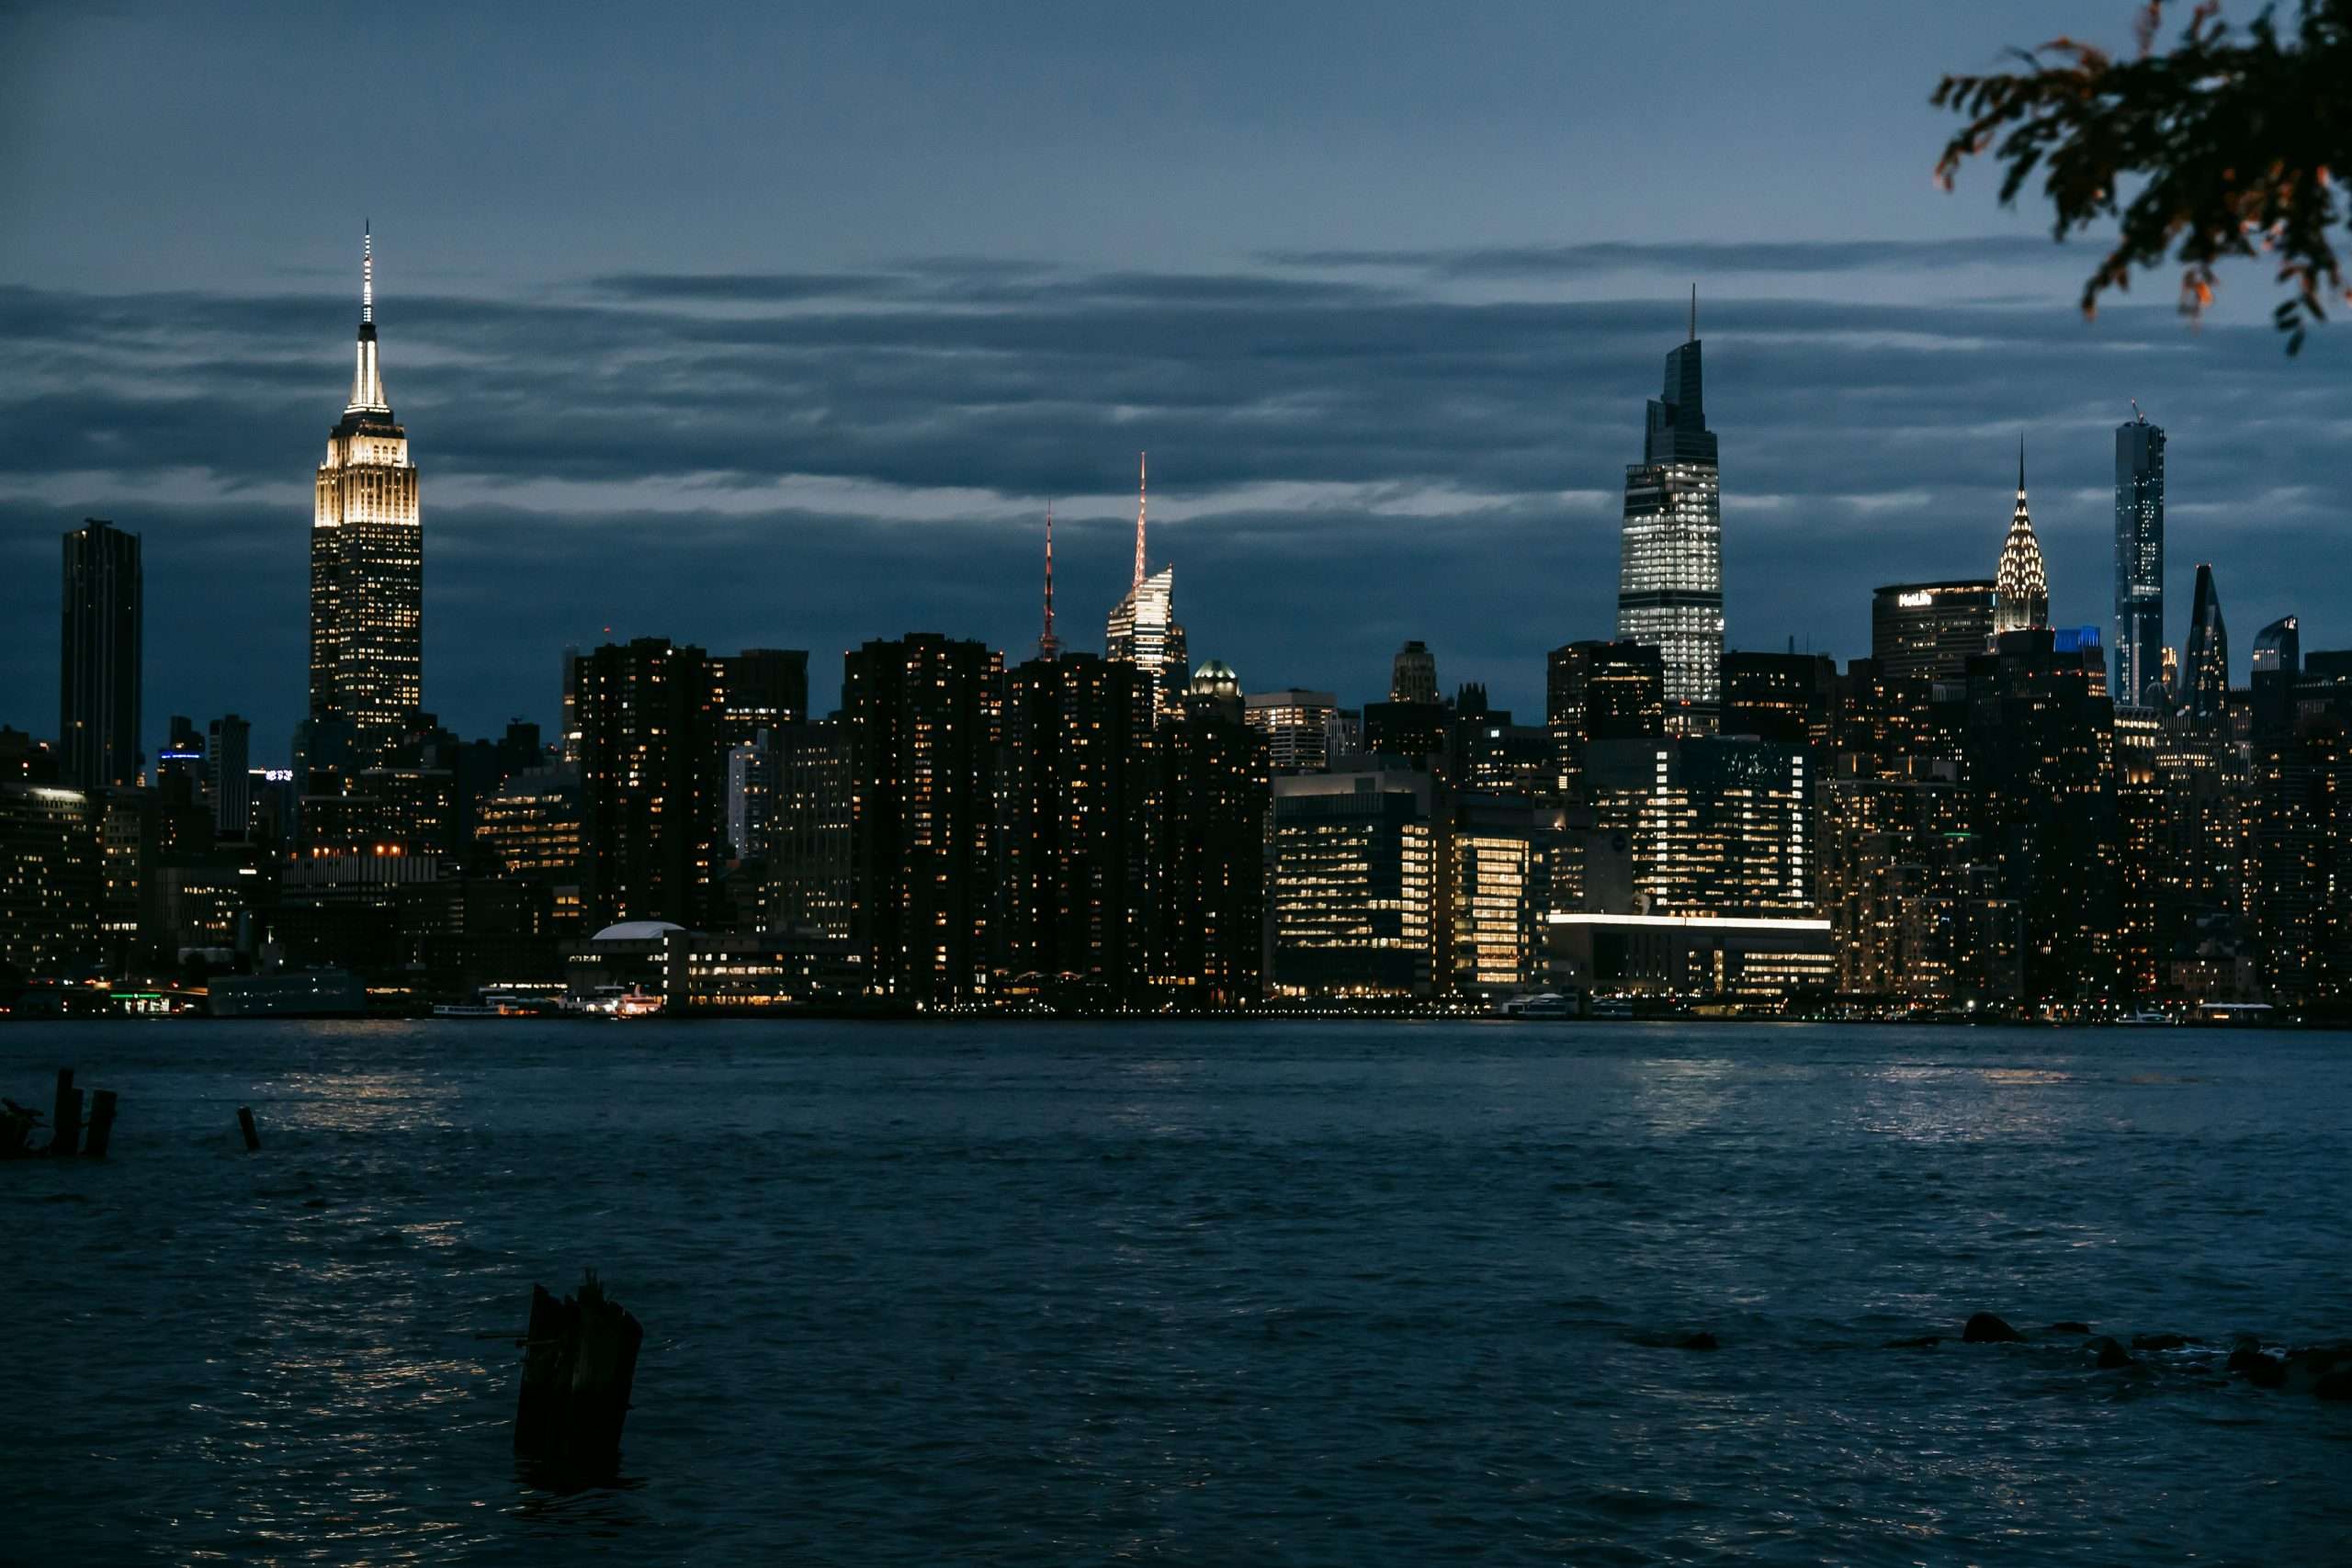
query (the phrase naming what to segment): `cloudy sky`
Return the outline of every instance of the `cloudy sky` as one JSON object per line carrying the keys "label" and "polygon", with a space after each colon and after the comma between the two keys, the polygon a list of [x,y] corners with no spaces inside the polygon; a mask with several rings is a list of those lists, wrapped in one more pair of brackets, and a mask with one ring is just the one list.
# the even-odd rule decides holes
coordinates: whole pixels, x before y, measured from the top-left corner
{"label": "cloudy sky", "polygon": [[2019,431],[2061,622],[2109,621],[2113,427],[2136,398],[2171,434],[2169,635],[2180,638],[2196,561],[2215,562],[2238,663],[2258,626],[2295,611],[2309,646],[2352,645],[2352,575],[2341,570],[2352,469],[2352,327],[2323,328],[2297,361],[2281,356],[2258,271],[2230,275],[2220,317],[2188,331],[2162,276],[2086,324],[2072,305],[2091,249],[2052,246],[2040,211],[2000,209],[1981,168],[1948,197],[1928,178],[1946,125],[1926,104],[1936,76],[2062,31],[2127,46],[2128,0],[1931,6],[243,6],[0,4],[0,724],[55,730],[58,534],[93,513],[145,536],[150,743],[171,713],[244,712],[273,755],[301,714],[311,473],[347,393],[361,221],[375,224],[385,378],[424,475],[427,705],[465,733],[554,715],[560,649],[613,636],[810,649],[819,704],[831,699],[843,647],[915,628],[1034,647],[1041,514],[1054,505],[1064,640],[1091,647],[1125,580],[1137,449],[1151,451],[1154,566],[1171,561],[1194,656],[1227,658],[1252,690],[1297,683],[1376,699],[1399,640],[1429,640],[1446,684],[1483,679],[1499,703],[1539,715],[1545,649],[1612,630],[1619,486],[1695,281],[1722,465],[1731,643],[1866,653],[1869,589],[1903,579],[1990,573],[2005,533]]}

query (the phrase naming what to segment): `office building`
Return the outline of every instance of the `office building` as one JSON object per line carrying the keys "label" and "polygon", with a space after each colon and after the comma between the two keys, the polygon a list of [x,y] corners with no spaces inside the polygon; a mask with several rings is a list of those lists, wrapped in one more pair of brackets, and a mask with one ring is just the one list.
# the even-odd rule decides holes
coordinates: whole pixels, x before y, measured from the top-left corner
{"label": "office building", "polygon": [[1249,1005],[1261,994],[1265,916],[1265,847],[1271,799],[1271,778],[1264,739],[1244,721],[1239,685],[1230,667],[1211,660],[1195,671],[1181,717],[1162,727],[1155,739],[1155,817],[1152,841],[1150,964],[1155,1000],[1187,1010],[1222,1010]]}
{"label": "office building", "polygon": [[852,811],[853,942],[868,962],[867,987],[878,998],[922,1009],[967,1005],[988,995],[995,950],[997,762],[1002,726],[1003,676],[1001,656],[978,643],[911,633],[899,639],[870,641],[845,655],[842,717],[847,735]]}
{"label": "office building", "polygon": [[309,716],[313,722],[338,718],[350,726],[355,756],[361,765],[379,760],[422,706],[422,618],[423,556],[418,479],[406,436],[385,396],[373,316],[372,236],[364,241],[362,303],[351,396],[317,469],[311,565]]}
{"label": "office building", "polygon": [[1277,774],[1322,772],[1335,757],[1339,706],[1334,693],[1288,689],[1276,692],[1248,694],[1244,699],[1244,722],[1263,739],[1271,770]]}
{"label": "office building", "polygon": [[776,739],[774,749],[775,791],[769,813],[767,847],[769,882],[766,907],[771,933],[848,943],[852,929],[852,795],[846,739],[840,721],[827,718],[787,729]]}
{"label": "office building", "polygon": [[74,788],[87,791],[138,783],[141,760],[142,581],[140,537],[95,517],[64,535],[59,736],[60,781]]}
{"label": "office building", "polygon": [[253,818],[253,783],[250,761],[250,723],[236,714],[230,714],[209,723],[205,750],[206,789],[212,813],[216,837],[240,839],[248,836]]}
{"label": "office building", "polygon": [[100,798],[87,792],[19,784],[0,784],[0,964],[26,980],[72,978],[101,954],[100,916],[105,901],[105,874],[100,835],[103,807]]}
{"label": "office building", "polygon": [[1988,648],[1994,632],[1996,586],[1992,579],[1890,584],[1875,590],[1872,601],[1871,657],[1889,677],[1958,682],[1965,679],[1966,661]]}
{"label": "office building", "polygon": [[2113,999],[2118,985],[2114,927],[2115,897],[2114,708],[2108,693],[2106,666],[2096,638],[2075,637],[2062,649],[2059,636],[2045,628],[2006,633],[1970,667],[1964,776],[1971,793],[1973,829],[1987,842],[1987,856],[2004,868],[2003,895],[2020,904],[2023,937],[2023,987],[2030,1002],[2085,1005]]}
{"label": "office building", "polygon": [[2147,421],[2134,404],[2134,419],[2117,427],[2115,451],[2115,636],[2111,688],[2120,705],[2164,705],[2149,703],[2150,690],[2159,686],[2164,633],[2165,433]]}
{"label": "office building", "polygon": [[1598,741],[1587,747],[1587,788],[1600,828],[1632,834],[1635,885],[1634,914],[1719,918],[1812,918],[1816,910],[1817,854],[1812,842],[1813,771],[1805,749],[1738,737],[1668,737],[1657,739]]}
{"label": "office building", "polygon": [[579,660],[575,679],[582,750],[581,778],[589,865],[589,925],[597,927],[623,920],[667,920],[689,927],[701,923],[717,866],[721,821],[721,712],[717,673],[703,649],[648,637],[625,645],[605,644]]}
{"label": "office building", "polygon": [[586,919],[587,847],[580,773],[575,767],[556,765],[516,772],[478,807],[472,829],[473,842],[484,852],[493,874],[514,880],[540,884],[550,889],[550,921],[553,929],[578,930]]}
{"label": "office building", "polygon": [[1409,769],[1289,776],[1273,780],[1273,867],[1271,891],[1272,992],[1283,997],[1326,998],[1407,998],[1431,995],[1433,981],[1432,902],[1436,870],[1431,775]]}
{"label": "office building", "polygon": [[1154,717],[1167,716],[1179,709],[1188,681],[1188,654],[1184,630],[1174,619],[1172,599],[1173,565],[1151,574],[1147,571],[1147,471],[1139,455],[1138,508],[1131,588],[1111,613],[1106,626],[1106,657],[1114,662],[1133,663],[1144,673],[1144,693],[1150,698]]}
{"label": "office building", "polygon": [[1717,439],[1705,424],[1700,340],[1695,333],[1695,289],[1689,339],[1667,355],[1663,395],[1647,405],[1643,460],[1626,468],[1616,636],[1661,650],[1668,730],[1679,734],[1712,729],[1717,706],[1724,628]]}
{"label": "office building", "polygon": [[805,650],[750,649],[734,655],[716,656],[711,660],[718,691],[721,744],[728,748],[753,743],[762,730],[779,731],[808,717],[808,654]]}
{"label": "office building", "polygon": [[1001,849],[1006,966],[1016,987],[1076,1006],[1126,1007],[1140,1002],[1148,971],[1149,834],[1154,826],[1152,706],[1139,665],[1066,650],[1054,660],[1032,660],[1010,672],[1004,711],[1007,763],[1007,828]]}
{"label": "office building", "polygon": [[2185,712],[2189,729],[2202,736],[2218,737],[2225,727],[2229,690],[2228,636],[2211,563],[2199,563],[2197,568],[2189,627],[2176,702]]}
{"label": "office building", "polygon": [[1584,748],[1594,740],[1649,739],[1664,734],[1664,665],[1657,647],[1634,642],[1577,641],[1552,650],[1547,659],[1546,718],[1554,752],[1555,789],[1566,801],[1583,800]]}
{"label": "office building", "polygon": [[1732,650],[1724,654],[1722,732],[1798,747],[1822,744],[1830,733],[1838,673],[1833,660],[1826,655]]}
{"label": "office building", "polygon": [[1388,700],[1392,703],[1436,705],[1440,701],[1437,670],[1433,654],[1423,641],[1408,639],[1393,658]]}

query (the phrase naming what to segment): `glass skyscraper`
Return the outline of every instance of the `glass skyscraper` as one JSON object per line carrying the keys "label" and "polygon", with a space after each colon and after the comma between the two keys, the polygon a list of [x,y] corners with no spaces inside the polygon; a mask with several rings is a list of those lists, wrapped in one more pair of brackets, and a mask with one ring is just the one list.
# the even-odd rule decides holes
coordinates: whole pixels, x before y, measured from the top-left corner
{"label": "glass skyscraper", "polygon": [[2144,703],[2150,685],[2161,683],[2164,632],[2164,564],[2165,432],[2138,413],[2116,431],[2114,694],[2126,706]]}
{"label": "glass skyscraper", "polygon": [[1717,440],[1703,420],[1701,343],[1695,335],[1695,298],[1690,336],[1667,355],[1662,397],[1648,403],[1643,462],[1626,468],[1617,637],[1660,649],[1668,728],[1679,734],[1711,729],[1720,694],[1720,668],[1724,629]]}

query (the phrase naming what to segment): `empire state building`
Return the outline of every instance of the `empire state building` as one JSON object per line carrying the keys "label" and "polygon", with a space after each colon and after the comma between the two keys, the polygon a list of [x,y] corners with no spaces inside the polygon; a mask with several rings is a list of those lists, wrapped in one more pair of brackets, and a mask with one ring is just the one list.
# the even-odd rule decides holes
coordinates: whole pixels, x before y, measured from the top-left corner
{"label": "empire state building", "polygon": [[313,722],[338,719],[348,724],[356,756],[370,760],[402,731],[421,705],[422,541],[417,471],[410,459],[407,439],[385,397],[373,317],[372,234],[363,239],[362,305],[350,399],[318,468],[311,558],[310,716]]}

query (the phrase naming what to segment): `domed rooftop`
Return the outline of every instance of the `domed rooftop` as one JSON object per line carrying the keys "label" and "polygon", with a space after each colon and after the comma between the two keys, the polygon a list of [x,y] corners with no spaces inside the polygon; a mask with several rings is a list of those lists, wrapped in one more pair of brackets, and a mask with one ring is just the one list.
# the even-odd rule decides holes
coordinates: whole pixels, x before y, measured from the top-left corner
{"label": "domed rooftop", "polygon": [[1238,675],[1230,665],[1221,660],[1212,659],[1203,663],[1193,674],[1190,689],[1195,694],[1239,694],[1240,687]]}
{"label": "domed rooftop", "polygon": [[620,921],[595,932],[592,942],[628,942],[658,940],[669,932],[684,931],[684,927],[673,922],[658,920]]}

